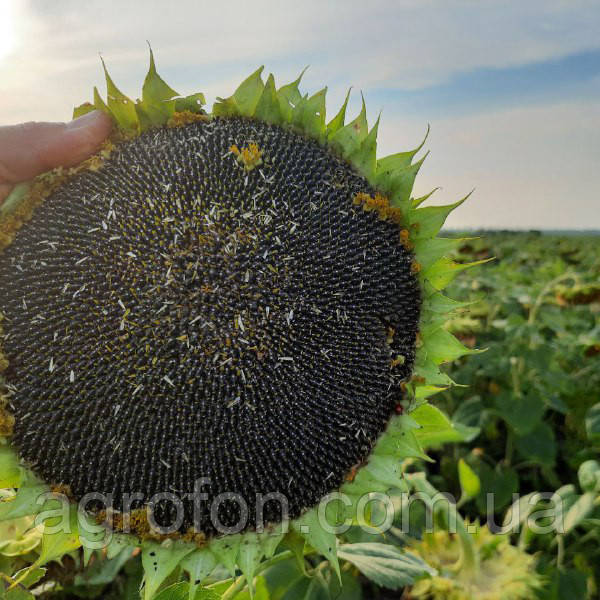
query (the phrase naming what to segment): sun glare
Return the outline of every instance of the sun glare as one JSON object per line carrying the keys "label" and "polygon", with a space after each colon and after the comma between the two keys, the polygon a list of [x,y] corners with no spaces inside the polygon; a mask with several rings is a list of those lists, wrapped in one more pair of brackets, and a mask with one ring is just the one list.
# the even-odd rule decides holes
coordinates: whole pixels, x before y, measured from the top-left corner
{"label": "sun glare", "polygon": [[14,47],[16,38],[15,2],[12,0],[0,0],[0,61],[9,54]]}

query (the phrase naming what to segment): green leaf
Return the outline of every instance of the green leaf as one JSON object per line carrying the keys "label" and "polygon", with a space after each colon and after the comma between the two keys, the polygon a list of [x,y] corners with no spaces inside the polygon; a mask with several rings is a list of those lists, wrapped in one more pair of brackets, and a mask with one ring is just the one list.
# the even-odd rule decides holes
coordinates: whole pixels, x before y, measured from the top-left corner
{"label": "green leaf", "polygon": [[105,74],[107,90],[107,102],[110,113],[122,130],[128,132],[140,133],[140,124],[134,103],[118,89],[112,80],[109,74],[103,59],[101,59]]}
{"label": "green leaf", "polygon": [[274,124],[280,124],[282,121],[281,112],[275,87],[274,78],[271,73],[268,78],[261,96],[256,107],[254,115],[256,118]]}
{"label": "green leaf", "polygon": [[207,549],[199,549],[186,556],[181,563],[182,568],[189,573],[190,582],[189,589],[189,600],[193,600],[196,591],[203,581],[214,569],[216,565],[216,560],[214,555]]}
{"label": "green leaf", "polygon": [[426,270],[441,258],[445,256],[463,242],[463,239],[449,238],[436,238],[430,239],[417,239],[415,242],[414,251],[422,270]]}
{"label": "green leaf", "polygon": [[239,554],[239,549],[242,537],[241,535],[237,534],[235,535],[228,535],[212,540],[210,547],[211,550],[219,560],[219,562],[225,566],[232,577],[235,576],[237,562]]}
{"label": "green leaf", "polygon": [[588,438],[593,441],[600,441],[600,402],[590,407],[587,412],[585,417],[585,421],[586,433]]}
{"label": "green leaf", "polygon": [[526,434],[517,438],[514,445],[525,458],[536,461],[544,465],[551,466],[555,461],[557,450],[557,446],[552,428],[546,423],[540,422],[533,430]]}
{"label": "green leaf", "polygon": [[182,560],[196,548],[194,545],[177,542],[170,544],[167,542],[163,545],[153,542],[144,542],[142,545],[142,563],[144,568],[145,576],[144,599],[148,600],[152,599],[160,586],[173,571]]}
{"label": "green leaf", "polygon": [[18,487],[21,481],[21,470],[17,456],[13,449],[8,445],[0,445],[0,488],[5,488]]}
{"label": "green leaf", "polygon": [[14,573],[12,577],[15,581],[19,581],[21,586],[28,588],[32,587],[36,583],[45,575],[46,569],[41,567],[32,569],[27,567]]}
{"label": "green leaf", "polygon": [[376,166],[376,159],[377,137],[380,120],[378,116],[376,123],[361,144],[359,149],[348,157],[350,161],[355,167],[361,173],[371,182],[374,178]]}
{"label": "green leaf", "polygon": [[402,459],[390,456],[383,456],[373,453],[369,459],[365,469],[377,480],[384,483],[389,488],[393,487],[398,488],[405,488],[406,486],[403,476],[402,465]]}
{"label": "green leaf", "polygon": [[[63,514],[51,517],[44,520],[44,530],[42,538],[40,555],[34,564],[40,566],[54,560],[60,559],[64,555],[77,549],[81,546],[79,535],[77,510],[76,506],[68,506],[67,518],[65,519]],[[60,527],[59,531],[52,531],[56,527]]]}
{"label": "green leaf", "polygon": [[420,442],[415,435],[415,431],[419,429],[419,425],[410,415],[398,415],[391,419],[385,432],[378,441],[373,453],[382,456],[390,456],[397,460],[401,460],[405,458],[420,458],[427,461],[431,460],[426,455]]}
{"label": "green leaf", "polygon": [[318,139],[323,137],[325,130],[326,106],[326,96],[327,88],[324,88],[307,99],[303,102],[299,103],[298,107],[293,116],[294,122],[297,125],[308,135]]}
{"label": "green leaf", "polygon": [[[410,205],[410,201],[415,179],[421,167],[428,155],[428,153],[418,161],[402,170],[397,171],[390,179],[388,183],[391,192],[389,192],[391,205],[401,208],[403,212],[408,215],[417,211],[409,211]],[[425,209],[416,209],[420,211]]]}
{"label": "green leaf", "polygon": [[347,125],[339,129],[329,137],[330,144],[336,148],[346,157],[351,155],[360,149],[361,144],[368,134],[368,126],[366,116],[366,105],[363,96],[362,103],[362,109],[358,116],[351,122]]}
{"label": "green leaf", "polygon": [[583,600],[589,598],[587,591],[587,579],[586,574],[574,569],[555,569],[552,573],[552,578],[544,588],[543,593],[543,600]]}
{"label": "green leaf", "polygon": [[145,78],[142,90],[142,101],[136,104],[137,111],[142,113],[143,117],[152,126],[162,126],[172,117],[175,111],[175,102],[174,97],[180,96],[157,74],[152,50],[150,47],[150,63],[149,70]]}
{"label": "green leaf", "polygon": [[74,585],[82,588],[92,586],[103,586],[109,584],[116,578],[124,564],[131,558],[131,551],[128,549],[124,549],[116,556],[111,559],[103,558],[97,554],[95,561],[81,573],[77,573],[74,580]]}
{"label": "green leaf", "polygon": [[48,491],[48,487],[33,476],[31,474],[20,486],[15,497],[4,499],[0,504],[0,521],[31,515],[36,515],[42,510],[45,501],[40,497]]}
{"label": "green leaf", "polygon": [[439,328],[435,331],[423,336],[423,346],[427,353],[427,358],[437,365],[447,362],[451,362],[465,355],[480,353],[481,350],[470,349],[465,346],[452,334],[444,329]]}
{"label": "green leaf", "polygon": [[422,272],[422,279],[436,290],[442,290],[462,271],[491,261],[493,258],[476,261],[469,263],[457,263],[447,257],[443,257]]}
{"label": "green leaf", "polygon": [[596,498],[596,492],[587,492],[580,496],[577,500],[568,510],[565,515],[563,523],[564,533],[568,533],[583,522],[582,521],[592,513]]}
{"label": "green leaf", "polygon": [[264,67],[263,65],[240,84],[232,96],[226,99],[217,98],[217,102],[213,105],[213,114],[217,116],[231,116],[238,115],[252,117],[263,92],[264,86],[261,76]]}
{"label": "green leaf", "polygon": [[292,523],[292,527],[305,539],[308,544],[328,559],[339,578],[340,576],[339,563],[337,555],[337,539],[335,534],[323,529],[319,521],[317,509],[313,508],[305,513]]}
{"label": "green leaf", "polygon": [[450,420],[436,407],[428,403],[424,403],[411,412],[410,416],[420,425],[420,429],[415,432],[416,437],[424,448],[435,446],[450,442],[461,441],[463,439],[459,432],[454,428]]}
{"label": "green leaf", "polygon": [[498,464],[494,470],[481,460],[474,460],[472,456],[468,460],[473,469],[477,474],[480,480],[481,491],[476,498],[477,507],[481,514],[488,515],[488,501],[487,494],[493,494],[493,504],[489,506],[490,511],[496,513],[500,511],[505,507],[512,503],[512,494],[518,491],[519,479],[516,471],[512,468]]}
{"label": "green leaf", "polygon": [[187,96],[175,99],[175,111],[177,112],[188,111],[194,113],[199,113],[203,112],[202,106],[206,104],[205,97],[203,93],[196,93]]}
{"label": "green leaf", "polygon": [[339,557],[353,564],[365,576],[380,586],[395,590],[408,585],[412,585],[416,579],[426,574],[435,575],[436,571],[415,555],[408,553],[403,553],[393,546],[380,543],[358,543],[354,544],[344,544],[340,546],[338,553]]}
{"label": "green leaf", "polygon": [[439,232],[449,214],[456,208],[468,199],[472,192],[454,204],[439,206],[429,206],[416,209],[410,212],[410,224],[417,226],[414,235],[414,239],[433,238]]}
{"label": "green leaf", "polygon": [[190,596],[190,585],[186,582],[180,582],[169,586],[160,592],[153,600],[186,600],[190,599],[197,600],[219,600],[222,596],[209,588],[203,588],[196,591],[194,596]]}
{"label": "green leaf", "polygon": [[326,129],[328,138],[330,137],[341,128],[344,126],[345,116],[346,111],[351,91],[351,87],[346,94],[345,100],[336,116],[328,123]]}
{"label": "green leaf", "polygon": [[411,206],[412,208],[416,208],[431,197],[434,193],[440,189],[441,188],[437,187],[430,192],[418,198],[412,199]]}
{"label": "green leaf", "polygon": [[299,91],[299,85],[307,66],[300,74],[298,78],[294,81],[279,88],[277,92],[277,96],[280,108],[280,111],[284,121],[291,124],[294,109],[302,101],[302,96]]}
{"label": "green leaf", "polygon": [[72,118],[75,119],[88,113],[93,111],[97,109],[91,102],[86,102],[74,108]]}
{"label": "green leaf", "polygon": [[111,114],[108,107],[102,98],[97,88],[98,87],[94,87],[94,95],[93,93],[94,100],[94,104],[95,108],[104,112],[108,114]]}
{"label": "green leaf", "polygon": [[482,400],[479,396],[473,396],[462,401],[452,415],[452,420],[456,428],[459,426],[476,429],[478,432],[482,423],[484,410],[485,410]]}
{"label": "green leaf", "polygon": [[475,497],[479,494],[481,487],[480,481],[477,475],[465,461],[461,458],[458,463],[458,472],[462,495],[461,500],[465,501]]}
{"label": "green leaf", "polygon": [[527,434],[537,427],[542,420],[545,410],[544,401],[532,393],[526,393],[518,397],[510,391],[500,393],[494,400],[498,416],[507,422],[515,431],[520,436]]}
{"label": "green leaf", "polygon": [[424,145],[429,133],[429,125],[423,140],[419,146],[413,150],[394,154],[382,158],[377,161],[376,172],[376,184],[387,193],[394,196],[398,206],[406,205],[411,192],[414,179],[424,159],[419,160],[417,165],[412,165],[412,161],[415,156]]}
{"label": "green leaf", "polygon": [[249,591],[250,598],[253,598],[253,581],[255,572],[263,556],[262,548],[257,534],[253,532],[249,532],[244,534],[239,547],[239,552],[237,562],[240,569],[245,576]]}
{"label": "green leaf", "polygon": [[132,536],[123,534],[113,533],[106,549],[108,559],[114,558],[116,556],[126,549],[131,553],[136,547],[136,544],[132,542]]}

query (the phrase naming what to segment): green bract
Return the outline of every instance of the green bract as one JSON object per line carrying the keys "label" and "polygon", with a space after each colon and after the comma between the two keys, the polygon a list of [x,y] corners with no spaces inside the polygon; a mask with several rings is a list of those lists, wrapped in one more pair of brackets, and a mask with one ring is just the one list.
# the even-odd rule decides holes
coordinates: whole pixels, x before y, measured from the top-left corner
{"label": "green bract", "polygon": [[[327,557],[338,574],[337,539],[333,524],[358,523],[357,507],[363,495],[395,488],[405,489],[401,462],[408,457],[426,458],[420,439],[456,439],[457,434],[439,411],[427,405],[427,398],[453,384],[452,380],[440,370],[440,365],[476,351],[468,349],[443,327],[449,314],[465,306],[443,295],[442,291],[460,271],[480,263],[457,264],[447,256],[462,240],[439,238],[438,234],[450,212],[465,200],[443,206],[422,206],[431,194],[418,198],[412,198],[413,183],[424,159],[415,159],[421,147],[376,159],[378,120],[369,130],[364,99],[360,114],[347,124],[345,116],[349,96],[332,120],[326,119],[326,88],[310,96],[301,94],[299,87],[301,77],[277,89],[273,75],[263,80],[262,67],[245,79],[230,97],[217,100],[209,114],[203,112],[204,96],[200,93],[181,97],[158,76],[151,52],[149,70],[142,89],[142,99],[135,102],[128,98],[116,87],[105,68],[107,95],[106,103],[95,87],[93,103],[85,103],[75,109],[74,118],[97,108],[112,116],[120,139],[131,139],[150,129],[182,125],[200,119],[246,117],[290,129],[317,142],[352,165],[387,202],[385,209],[400,215],[399,242],[414,253],[414,269],[421,287],[422,305],[416,356],[412,378],[406,382],[402,413],[391,418],[384,434],[380,436],[367,461],[339,489],[350,500],[344,504],[329,503],[321,515],[317,505],[291,522],[289,533],[275,530],[229,535],[212,539],[203,546],[180,540],[141,541],[132,535],[115,534],[108,548],[109,558],[127,546],[140,546],[145,573],[144,598],[153,598],[166,578],[179,566],[190,574],[190,598],[194,597],[195,589],[217,565],[224,565],[233,575],[239,569],[250,586],[263,561],[273,556],[282,540],[300,552],[315,551]],[[17,493],[0,504],[0,521],[30,517],[53,507],[51,499],[41,503],[35,501],[48,487],[23,466],[12,450],[8,434],[0,447],[0,484],[17,489]],[[43,533],[39,557],[32,570],[83,545],[88,556],[104,536],[103,529],[91,524],[72,507],[71,532]],[[15,232],[29,216],[21,207],[40,201],[32,197],[52,176],[30,186],[19,186],[0,210],[0,248],[9,244]],[[82,168],[103,168],[100,162],[89,161]]]}

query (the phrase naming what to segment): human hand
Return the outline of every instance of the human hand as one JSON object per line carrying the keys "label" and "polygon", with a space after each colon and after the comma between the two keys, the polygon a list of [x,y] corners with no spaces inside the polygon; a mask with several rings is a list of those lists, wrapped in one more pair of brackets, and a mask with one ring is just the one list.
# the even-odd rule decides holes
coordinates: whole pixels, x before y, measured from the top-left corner
{"label": "human hand", "polygon": [[0,205],[9,194],[15,184],[28,180],[39,174],[59,166],[72,166],[84,160],[94,153],[109,134],[112,126],[111,118],[101,111],[92,111],[68,123],[31,122],[12,126],[0,126]]}

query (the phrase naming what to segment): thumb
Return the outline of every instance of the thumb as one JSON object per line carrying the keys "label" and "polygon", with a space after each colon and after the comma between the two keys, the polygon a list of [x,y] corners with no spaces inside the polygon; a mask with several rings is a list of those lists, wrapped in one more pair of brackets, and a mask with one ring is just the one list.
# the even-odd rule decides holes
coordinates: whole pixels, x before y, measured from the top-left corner
{"label": "thumb", "polygon": [[109,134],[112,127],[112,121],[107,115],[99,111],[92,111],[68,123],[57,123],[33,122],[17,125],[0,127],[0,195],[1,189],[29,179],[41,173],[58,166],[71,166],[84,160],[92,154]]}

